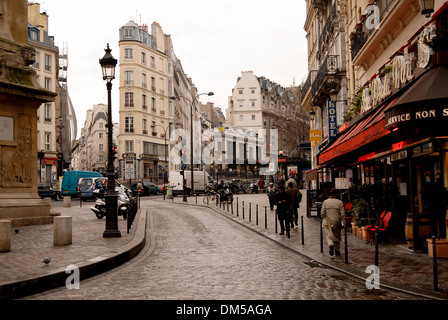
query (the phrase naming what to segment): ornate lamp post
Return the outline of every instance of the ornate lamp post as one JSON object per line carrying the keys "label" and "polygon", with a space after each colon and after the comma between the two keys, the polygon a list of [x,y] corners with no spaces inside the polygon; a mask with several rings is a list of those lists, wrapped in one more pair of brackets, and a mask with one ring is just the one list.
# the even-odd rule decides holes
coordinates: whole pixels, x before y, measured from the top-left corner
{"label": "ornate lamp post", "polygon": [[115,181],[113,155],[113,139],[112,130],[113,132],[112,116],[111,97],[112,81],[115,77],[115,69],[117,61],[111,54],[111,50],[107,43],[106,53],[103,58],[99,60],[100,64],[102,68],[103,78],[106,82],[108,94],[108,121],[107,125],[108,133],[108,163],[107,167],[108,185],[107,192],[105,196],[106,208],[106,228],[103,234],[103,238],[116,237],[121,237],[121,233],[118,229],[117,200],[118,196],[115,190]]}

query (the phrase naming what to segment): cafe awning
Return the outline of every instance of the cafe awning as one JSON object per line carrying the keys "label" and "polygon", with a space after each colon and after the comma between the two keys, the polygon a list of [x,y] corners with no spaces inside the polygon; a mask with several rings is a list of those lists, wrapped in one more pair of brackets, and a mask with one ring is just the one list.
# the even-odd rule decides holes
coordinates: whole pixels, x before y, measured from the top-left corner
{"label": "cafe awning", "polygon": [[372,111],[370,114],[349,128],[339,136],[336,139],[330,146],[318,155],[318,161],[319,165],[323,165],[336,158],[376,140],[390,133],[390,131],[385,128],[385,123],[384,112],[395,102],[395,98],[393,101],[386,102]]}
{"label": "cafe awning", "polygon": [[448,65],[441,64],[429,69],[419,77],[412,82],[407,89],[385,113],[386,128],[391,128],[396,126],[423,121],[431,120],[448,120],[448,92],[447,88],[448,80]]}

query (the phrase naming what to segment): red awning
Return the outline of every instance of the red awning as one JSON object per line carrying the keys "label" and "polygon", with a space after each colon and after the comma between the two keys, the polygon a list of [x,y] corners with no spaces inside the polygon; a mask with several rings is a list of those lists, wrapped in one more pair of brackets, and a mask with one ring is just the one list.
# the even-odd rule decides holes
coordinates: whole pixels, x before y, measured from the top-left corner
{"label": "red awning", "polygon": [[386,103],[372,111],[370,115],[367,116],[341,134],[328,148],[318,155],[318,162],[320,166],[335,158],[350,152],[351,151],[376,140],[390,133],[390,131],[385,128],[385,123],[384,112],[394,103],[395,99],[392,102]]}

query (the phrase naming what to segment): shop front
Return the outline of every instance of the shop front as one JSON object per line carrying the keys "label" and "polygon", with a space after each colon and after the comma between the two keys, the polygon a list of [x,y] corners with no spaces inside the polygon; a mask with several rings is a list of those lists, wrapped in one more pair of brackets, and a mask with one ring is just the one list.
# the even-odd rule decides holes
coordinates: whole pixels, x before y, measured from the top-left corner
{"label": "shop front", "polygon": [[[385,67],[389,67],[390,73],[379,72],[365,87],[363,102],[364,115],[358,120],[345,128],[318,155],[318,170],[312,174],[324,176],[324,172],[331,171],[330,187],[336,187],[343,192],[355,184],[377,186],[383,194],[381,202],[375,202],[374,215],[378,216],[383,210],[392,211],[391,233],[398,242],[406,243],[415,250],[423,249],[427,246],[426,239],[434,235],[441,238],[446,238],[446,210],[435,205],[443,201],[444,189],[448,187],[448,93],[446,89],[448,82],[448,51],[438,52],[428,56],[419,52],[427,45],[420,39],[434,31],[436,24],[432,23],[425,26],[398,52],[393,56]],[[446,17],[446,13],[438,16]]]}

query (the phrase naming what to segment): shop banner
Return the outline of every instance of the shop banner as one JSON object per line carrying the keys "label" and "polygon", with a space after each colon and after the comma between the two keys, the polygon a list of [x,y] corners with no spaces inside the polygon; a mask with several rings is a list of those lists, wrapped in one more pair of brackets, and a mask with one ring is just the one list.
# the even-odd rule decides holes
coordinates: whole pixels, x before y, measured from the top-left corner
{"label": "shop banner", "polygon": [[336,111],[336,104],[331,101],[332,100],[327,100],[328,123],[328,136],[330,142],[337,134],[338,133]]}

